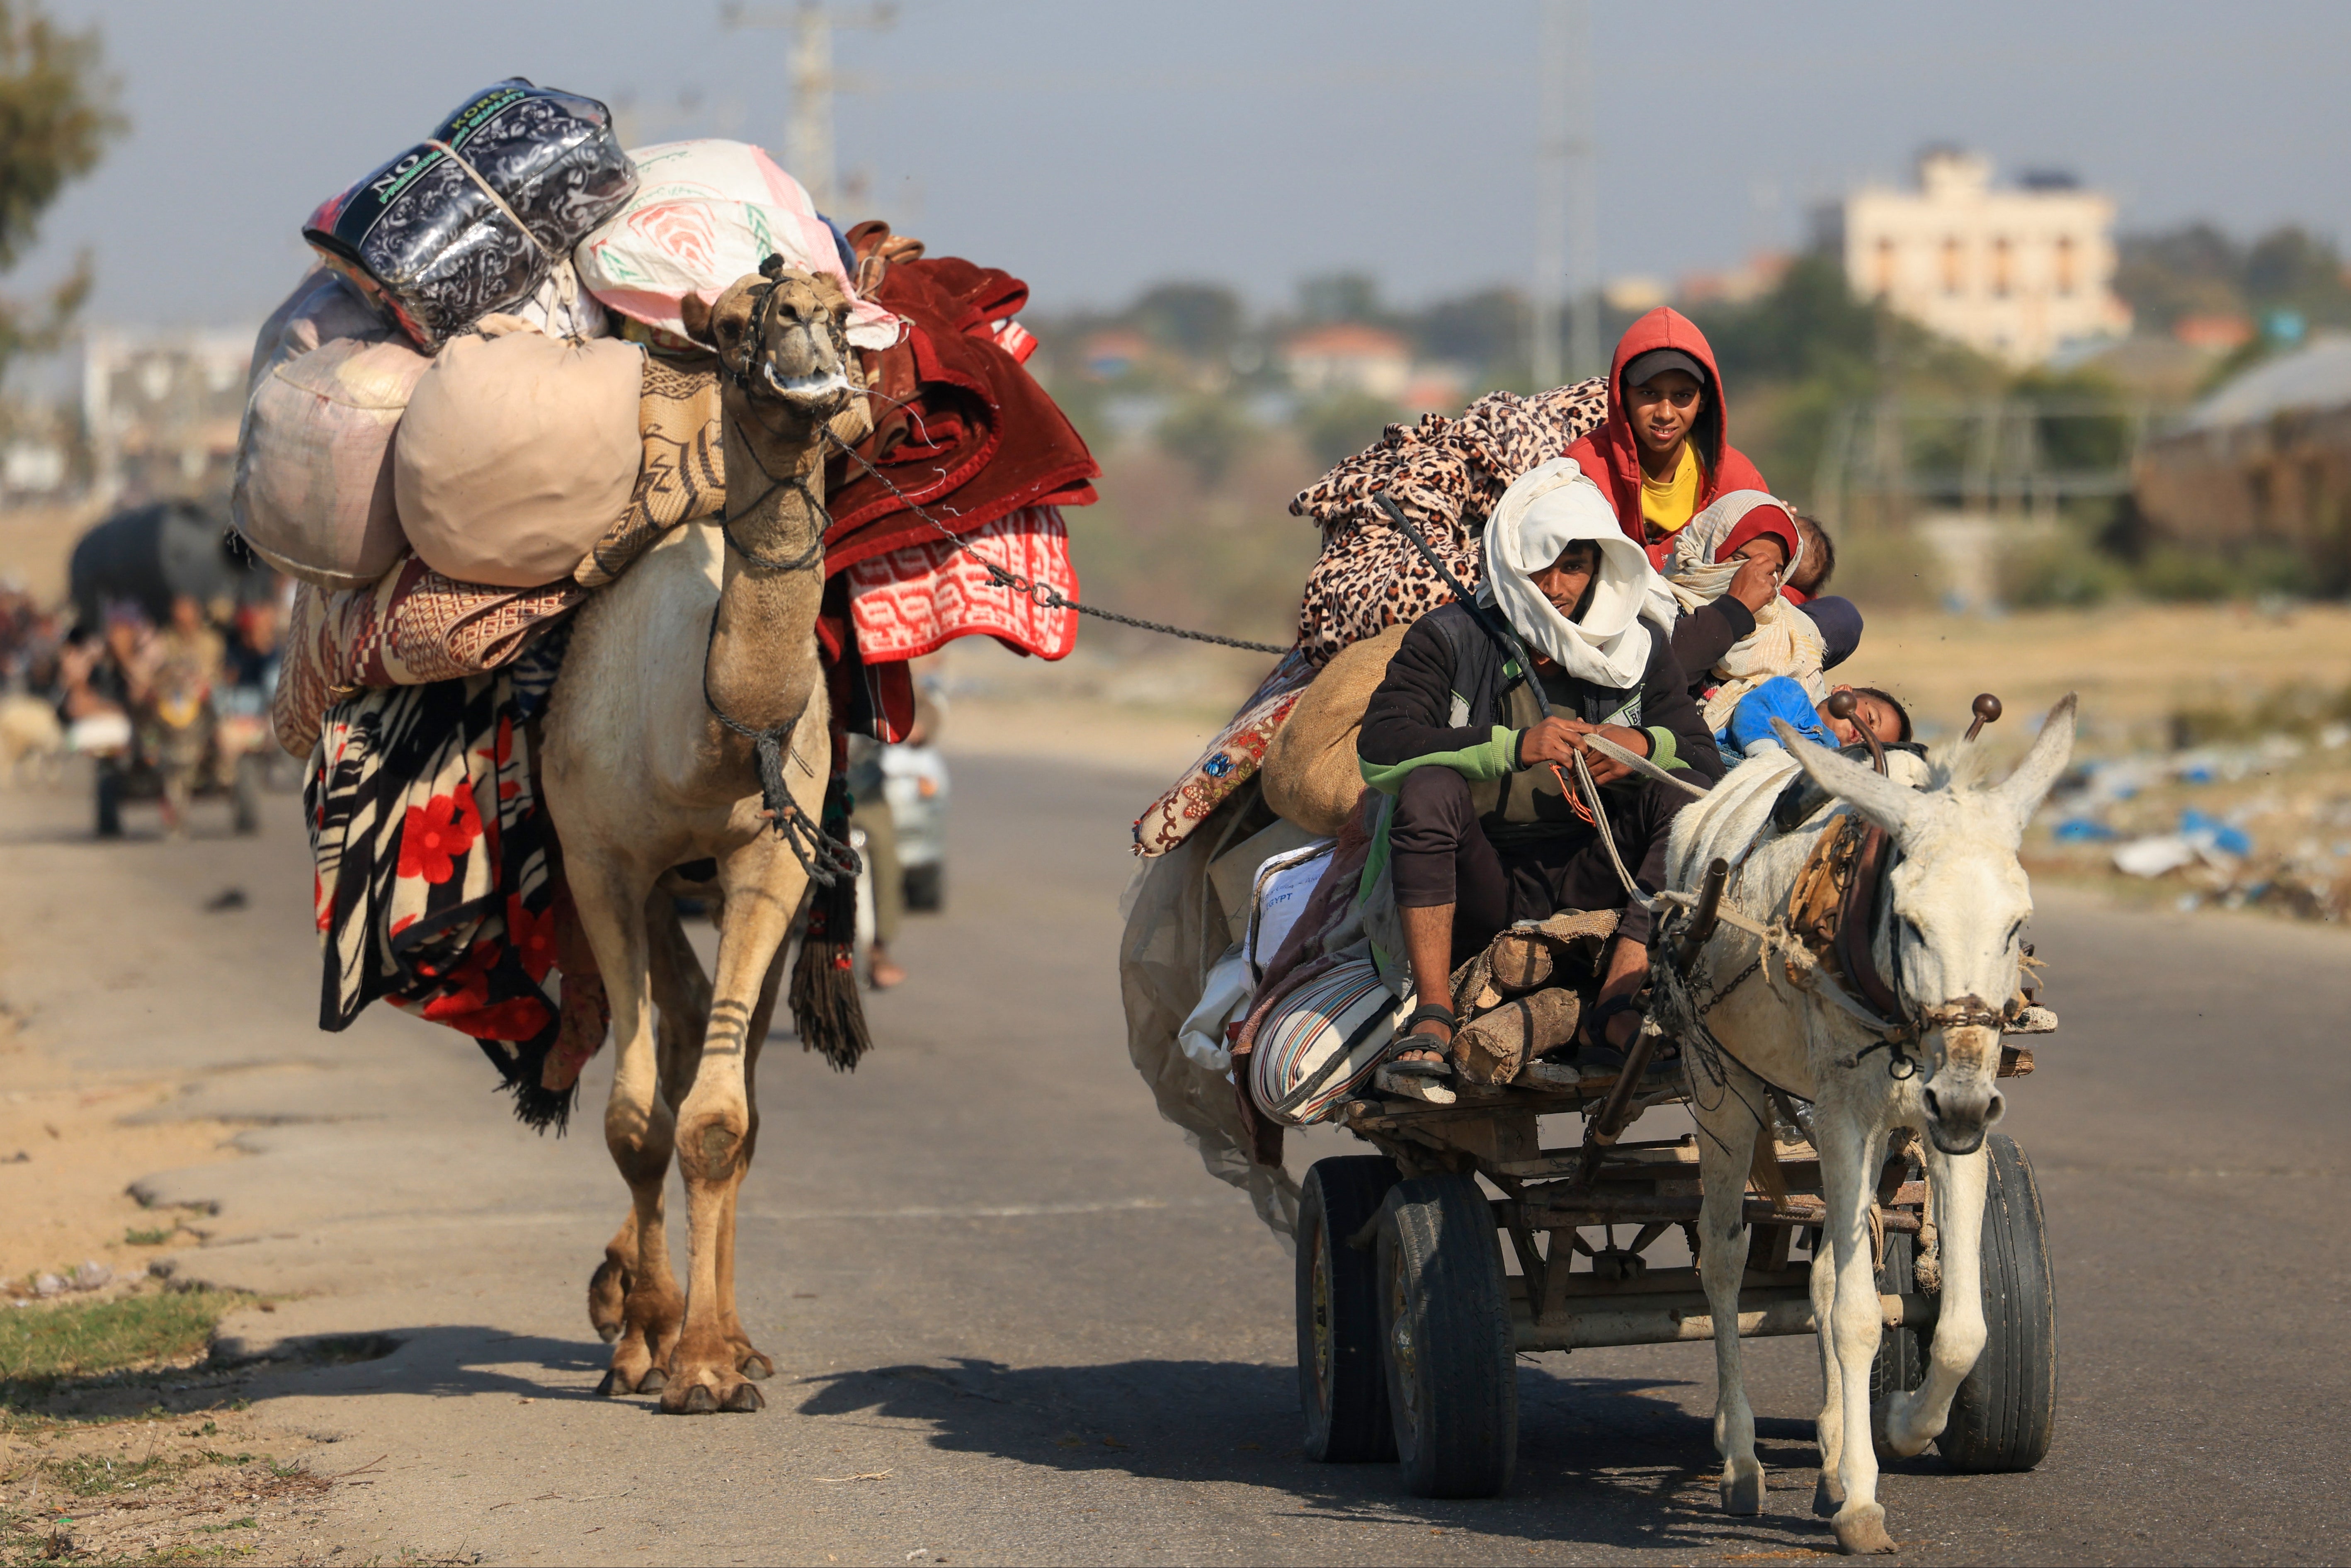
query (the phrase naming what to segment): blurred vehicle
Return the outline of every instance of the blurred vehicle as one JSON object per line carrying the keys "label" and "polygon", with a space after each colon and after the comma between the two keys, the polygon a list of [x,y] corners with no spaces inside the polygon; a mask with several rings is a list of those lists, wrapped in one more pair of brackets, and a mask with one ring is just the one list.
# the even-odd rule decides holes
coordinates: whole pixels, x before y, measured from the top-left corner
{"label": "blurred vehicle", "polygon": [[106,518],[80,536],[69,560],[69,592],[75,611],[86,629],[96,629],[110,607],[133,606],[152,623],[161,625],[170,619],[174,600],[187,596],[205,607],[214,621],[226,622],[236,606],[270,599],[276,591],[277,575],[253,559],[232,536],[225,519],[189,501],[171,501],[129,509]]}
{"label": "blurred vehicle", "polygon": [[85,746],[97,756],[96,830],[100,838],[121,835],[121,807],[129,801],[155,800],[162,805],[167,831],[175,836],[184,832],[193,800],[225,799],[230,802],[232,828],[241,836],[256,832],[266,746],[271,744],[266,718],[222,717],[209,686],[184,680],[168,667],[122,730],[123,744],[110,748]]}
{"label": "blurred vehicle", "polygon": [[946,818],[950,796],[949,774],[944,757],[934,745],[903,744],[883,747],[881,757],[883,789],[895,826],[906,908],[933,913],[943,907]]}

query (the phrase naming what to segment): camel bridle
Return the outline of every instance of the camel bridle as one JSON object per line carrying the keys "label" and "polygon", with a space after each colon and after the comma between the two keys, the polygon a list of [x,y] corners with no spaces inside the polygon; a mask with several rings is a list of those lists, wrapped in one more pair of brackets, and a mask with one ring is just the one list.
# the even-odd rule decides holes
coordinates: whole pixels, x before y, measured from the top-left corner
{"label": "camel bridle", "polygon": [[[797,572],[820,568],[831,517],[822,491],[820,464],[809,474],[774,475],[758,451],[744,443],[768,486],[738,511],[729,507],[717,524],[726,547],[765,571]],[[791,799],[784,775],[783,756],[796,727],[798,716],[766,730],[746,724],[726,713],[710,692],[709,663],[716,641],[717,605],[714,605],[706,635],[702,695],[705,708],[723,728],[751,742],[761,792],[763,811],[814,884],[829,888],[861,873],[863,862],[852,846],[808,817]],[[804,497],[817,521],[806,548],[793,557],[767,556],[738,540],[732,527],[788,485]],[[757,395],[754,369],[764,351],[780,289],[783,256],[772,254],[761,265],[764,282],[752,287],[754,300],[737,365],[720,355],[718,374],[748,398]],[[850,363],[845,329],[836,317],[827,326],[840,365]]]}

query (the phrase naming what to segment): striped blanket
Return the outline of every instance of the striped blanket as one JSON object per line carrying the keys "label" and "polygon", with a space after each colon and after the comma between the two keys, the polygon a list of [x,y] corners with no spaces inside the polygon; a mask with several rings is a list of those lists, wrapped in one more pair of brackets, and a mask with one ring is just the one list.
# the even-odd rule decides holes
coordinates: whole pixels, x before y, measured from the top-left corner
{"label": "striped blanket", "polygon": [[566,636],[559,631],[495,674],[417,685],[370,687],[338,703],[327,712],[304,793],[316,867],[317,919],[325,952],[320,1027],[340,1032],[377,998],[473,1037],[499,1071],[521,1119],[536,1127],[564,1124],[580,1069],[601,1042],[609,1017],[601,980],[562,882],[552,827],[533,783],[527,724],[551,688]]}

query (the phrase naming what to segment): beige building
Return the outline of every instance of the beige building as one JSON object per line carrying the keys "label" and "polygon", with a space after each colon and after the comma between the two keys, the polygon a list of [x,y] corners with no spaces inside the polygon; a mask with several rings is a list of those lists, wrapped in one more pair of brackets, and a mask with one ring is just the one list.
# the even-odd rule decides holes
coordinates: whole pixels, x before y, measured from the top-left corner
{"label": "beige building", "polygon": [[1975,154],[1938,150],[1921,156],[1916,192],[1867,187],[1847,197],[1843,209],[1844,263],[1850,285],[1863,298],[1885,298],[1896,310],[1941,334],[2019,366],[2044,361],[2067,342],[2126,334],[2131,313],[2110,287],[2117,261],[2111,235],[2116,209],[2110,198],[2050,177],[2028,178],[2021,188],[1995,188],[1990,162]]}

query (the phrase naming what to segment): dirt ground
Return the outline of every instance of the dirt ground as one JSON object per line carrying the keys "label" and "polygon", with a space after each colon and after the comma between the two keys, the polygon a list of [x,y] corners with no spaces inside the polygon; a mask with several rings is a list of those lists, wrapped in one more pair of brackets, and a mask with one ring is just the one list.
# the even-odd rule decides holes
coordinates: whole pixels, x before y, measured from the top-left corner
{"label": "dirt ground", "polygon": [[0,1210],[12,1218],[0,1230],[0,1293],[22,1299],[40,1272],[69,1274],[85,1260],[97,1260],[125,1279],[145,1274],[148,1260],[164,1249],[192,1213],[146,1208],[126,1190],[126,1175],[235,1158],[235,1128],[218,1121],[134,1120],[138,1113],[176,1099],[181,1085],[170,1081],[93,1082],[79,1079],[21,1039],[17,1019],[0,1017]]}

